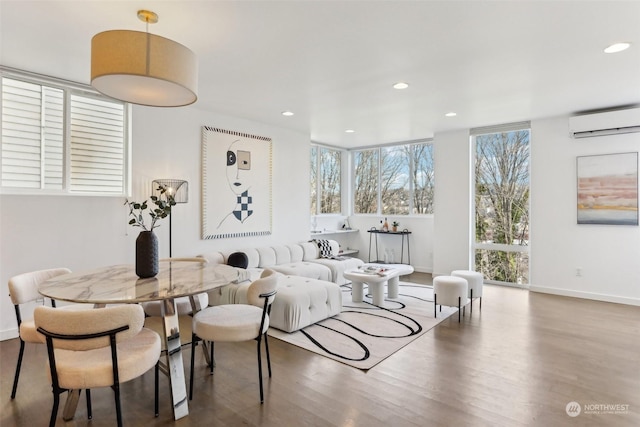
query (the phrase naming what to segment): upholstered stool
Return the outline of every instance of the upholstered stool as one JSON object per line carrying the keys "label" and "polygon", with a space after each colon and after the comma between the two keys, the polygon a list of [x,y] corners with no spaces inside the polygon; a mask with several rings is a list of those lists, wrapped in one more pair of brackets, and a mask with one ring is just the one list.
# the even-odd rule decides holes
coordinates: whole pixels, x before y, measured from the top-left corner
{"label": "upholstered stool", "polygon": [[468,288],[470,301],[470,310],[472,313],[473,301],[474,297],[479,299],[479,306],[481,310],[483,290],[483,283],[484,279],[482,274],[478,272],[474,271],[466,270],[455,270],[451,272],[451,276],[460,277],[466,279],[468,283]]}
{"label": "upholstered stool", "polygon": [[444,305],[454,307],[458,307],[459,315],[459,323],[461,320],[461,311],[468,302],[467,294],[468,296],[468,285],[467,280],[461,277],[449,276],[438,276],[433,279],[434,301],[434,317],[437,317],[436,308],[438,304],[442,307]]}

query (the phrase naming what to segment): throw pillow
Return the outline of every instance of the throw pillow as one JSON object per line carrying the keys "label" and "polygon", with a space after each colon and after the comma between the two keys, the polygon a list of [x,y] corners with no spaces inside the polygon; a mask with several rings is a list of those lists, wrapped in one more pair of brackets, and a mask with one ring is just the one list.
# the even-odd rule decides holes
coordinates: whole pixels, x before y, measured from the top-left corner
{"label": "throw pillow", "polygon": [[230,254],[227,261],[227,265],[233,266],[234,267],[246,269],[248,265],[248,259],[247,255],[243,252],[233,252],[235,253]]}
{"label": "throw pillow", "polygon": [[330,244],[329,240],[323,239],[314,239],[313,241],[316,243],[319,249],[321,259],[322,258],[331,258],[332,256],[331,244]]}

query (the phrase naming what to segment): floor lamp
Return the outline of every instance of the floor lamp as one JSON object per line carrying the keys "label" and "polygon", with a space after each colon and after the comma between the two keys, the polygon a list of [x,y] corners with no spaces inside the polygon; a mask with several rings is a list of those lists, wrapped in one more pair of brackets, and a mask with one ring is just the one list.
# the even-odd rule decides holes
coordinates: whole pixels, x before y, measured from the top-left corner
{"label": "floor lamp", "polygon": [[[173,196],[175,203],[188,203],[188,182],[184,180],[170,179],[159,179],[157,180],[153,180],[152,185],[152,194],[158,197],[166,197],[166,195]],[[169,217],[169,257],[172,258],[172,224],[171,226],[172,208]],[[167,190],[164,196],[161,192],[160,187],[163,187]]]}

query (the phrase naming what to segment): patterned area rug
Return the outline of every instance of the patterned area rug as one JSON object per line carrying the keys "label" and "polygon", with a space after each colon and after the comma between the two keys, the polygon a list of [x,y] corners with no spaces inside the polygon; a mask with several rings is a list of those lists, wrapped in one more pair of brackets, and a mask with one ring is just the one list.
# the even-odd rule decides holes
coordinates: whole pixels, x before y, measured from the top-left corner
{"label": "patterned area rug", "polygon": [[457,311],[457,308],[443,307],[434,319],[433,291],[432,286],[422,285],[405,282],[400,282],[398,299],[385,299],[384,308],[372,305],[370,295],[365,296],[365,301],[361,303],[351,302],[351,286],[347,285],[342,286],[343,310],[340,314],[304,328],[293,333],[287,333],[273,328],[269,329],[269,335],[273,337],[360,369],[368,370],[429,330]]}

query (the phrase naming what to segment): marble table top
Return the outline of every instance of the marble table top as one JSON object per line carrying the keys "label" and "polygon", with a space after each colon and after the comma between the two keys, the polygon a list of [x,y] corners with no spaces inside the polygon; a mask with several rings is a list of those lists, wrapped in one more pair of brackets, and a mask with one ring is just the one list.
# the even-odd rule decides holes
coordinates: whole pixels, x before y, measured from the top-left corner
{"label": "marble table top", "polygon": [[224,265],[195,262],[175,261],[161,261],[158,275],[153,278],[140,279],[135,273],[135,265],[118,265],[105,267],[58,276],[48,280],[39,286],[39,291],[43,296],[62,301],[97,304],[130,303],[169,299],[197,294],[221,287],[238,280],[240,272],[235,268]]}

